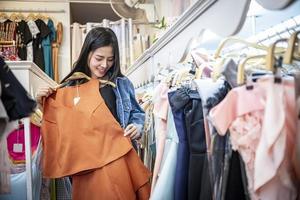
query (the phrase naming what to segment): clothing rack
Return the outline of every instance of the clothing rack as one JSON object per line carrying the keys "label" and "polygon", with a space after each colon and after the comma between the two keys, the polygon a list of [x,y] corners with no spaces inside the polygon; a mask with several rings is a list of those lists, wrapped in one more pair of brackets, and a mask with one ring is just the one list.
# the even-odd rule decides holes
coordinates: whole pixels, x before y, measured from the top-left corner
{"label": "clothing rack", "polygon": [[[278,39],[283,38],[290,37],[292,32],[300,30],[300,15],[297,15],[274,26],[261,32],[246,39],[247,41],[256,43],[262,45],[268,45],[272,43]],[[230,52],[243,49],[245,45],[239,44],[235,44],[224,48],[223,52],[227,53]]]}
{"label": "clothing rack", "polygon": [[[81,29],[86,29],[98,27],[110,27],[110,25],[120,25],[121,29],[121,38],[120,38],[122,42],[119,44],[120,48],[121,58],[120,56],[121,63],[121,67],[125,70],[130,65],[134,62],[133,53],[133,42],[132,19],[127,19],[123,18],[117,21],[110,21],[106,19],[105,19],[100,23],[90,23],[88,26],[87,24],[83,25],[79,25],[80,30]],[[126,27],[128,30],[128,35],[129,39],[128,43],[128,47],[126,47],[126,40],[125,42],[126,36]],[[70,25],[71,30],[73,27],[73,25]],[[129,58],[129,60],[127,63],[127,58]],[[129,49],[129,51],[126,50]],[[128,25],[127,27],[125,26]]]}
{"label": "clothing rack", "polygon": [[0,12],[17,12],[32,13],[64,13],[67,12],[63,9],[59,10],[55,10],[39,9],[14,9],[8,8],[10,9],[3,8],[1,10],[0,8]]}

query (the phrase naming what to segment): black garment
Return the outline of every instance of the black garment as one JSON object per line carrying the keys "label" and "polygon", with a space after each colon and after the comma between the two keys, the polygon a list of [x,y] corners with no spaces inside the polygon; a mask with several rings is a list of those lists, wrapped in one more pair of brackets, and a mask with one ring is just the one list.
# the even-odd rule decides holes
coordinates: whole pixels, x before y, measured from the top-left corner
{"label": "black garment", "polygon": [[[211,140],[212,150],[210,158],[209,157],[210,162],[211,182],[212,182],[214,199],[225,199],[226,189],[230,163],[232,152],[229,139],[229,135],[221,136],[217,133],[217,130],[213,127],[211,127]],[[209,97],[203,105],[203,107],[206,117],[210,110],[225,98],[227,94],[231,89],[230,85],[226,82],[224,82],[224,85],[217,90],[213,95]]]}
{"label": "black garment", "polygon": [[244,186],[242,182],[243,181],[243,177],[242,176],[243,170],[241,166],[241,160],[238,152],[234,151],[232,153],[232,157],[230,161],[230,165],[228,177],[228,181],[226,191],[226,198],[224,199],[233,200],[237,199],[240,200],[246,200],[250,199],[248,194],[247,193],[248,190],[244,188]]}
{"label": "black garment", "polygon": [[30,96],[14,75],[2,58],[0,56],[0,79],[1,83],[2,91],[1,99],[8,115],[10,121],[20,119],[22,118],[27,117],[33,112],[36,106],[36,103]]}
{"label": "black garment", "polygon": [[[215,199],[219,199],[232,200],[238,199],[240,200],[249,199],[246,180],[245,175],[245,169],[239,155],[239,153],[232,150],[229,137],[230,137],[229,132],[224,136],[220,136],[217,132],[217,130],[213,127],[211,135],[212,151],[211,165],[214,196]],[[208,98],[204,106],[207,115],[211,109],[224,99],[231,88],[228,82],[225,81],[224,84],[212,97]]]}
{"label": "black garment", "polygon": [[18,21],[16,31],[18,35],[18,55],[21,60],[27,60],[27,49],[26,45],[31,41],[32,41],[32,35],[29,28],[27,23],[23,20],[19,22]]}
{"label": "black garment", "polygon": [[37,65],[39,67],[44,71],[45,71],[44,56],[43,54],[42,41],[45,37],[46,38],[51,31],[48,27],[43,20],[39,19],[38,18],[35,22],[40,32],[40,33],[37,34],[36,38],[33,39],[33,60]]}
{"label": "black garment", "polygon": [[119,119],[117,113],[116,102],[116,98],[115,94],[111,85],[105,85],[104,87],[100,87],[100,93],[105,102],[106,106],[107,106],[114,117],[119,123],[120,125]]}
{"label": "black garment", "polygon": [[205,199],[207,200],[212,199],[212,190],[211,188],[208,164],[208,159],[206,142],[206,138],[204,126],[204,122],[202,105],[200,97],[197,91],[193,90],[187,90],[186,88],[186,93],[189,97],[189,101],[184,109],[185,119],[187,130],[188,142],[190,154],[189,163],[188,191],[188,199],[191,200]]}

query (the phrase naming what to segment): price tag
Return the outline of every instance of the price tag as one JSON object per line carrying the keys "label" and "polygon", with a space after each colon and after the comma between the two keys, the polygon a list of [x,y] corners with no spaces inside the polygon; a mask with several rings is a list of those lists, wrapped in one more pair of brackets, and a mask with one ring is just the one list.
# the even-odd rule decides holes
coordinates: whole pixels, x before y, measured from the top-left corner
{"label": "price tag", "polygon": [[80,97],[75,97],[73,100],[74,105],[77,105],[80,100]]}
{"label": "price tag", "polygon": [[13,145],[13,152],[20,153],[23,151],[23,144],[21,143],[16,143],[14,144]]}

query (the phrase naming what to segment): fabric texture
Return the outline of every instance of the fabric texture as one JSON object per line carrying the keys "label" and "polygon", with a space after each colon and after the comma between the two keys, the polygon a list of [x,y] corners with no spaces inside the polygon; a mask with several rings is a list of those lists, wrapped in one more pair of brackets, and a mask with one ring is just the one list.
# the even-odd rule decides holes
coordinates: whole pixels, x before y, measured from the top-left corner
{"label": "fabric texture", "polygon": [[177,90],[168,93],[169,99],[170,104],[174,118],[175,125],[179,140],[177,158],[175,178],[175,200],[187,199],[188,193],[188,179],[189,159],[189,152],[187,140],[186,126],[184,116],[184,107],[186,103],[188,103],[189,98],[185,95],[185,91]]}
{"label": "fabric texture", "polygon": [[[148,188],[148,184],[150,173],[143,164],[136,153],[132,148],[129,138],[123,136],[123,130],[109,110],[99,92],[99,81],[92,78],[89,82],[76,86],[72,86],[59,89],[53,94],[47,98],[44,104],[44,115],[42,125],[42,131],[44,148],[43,165],[43,173],[45,177],[57,178],[72,175],[73,185],[73,199],[98,199],[103,196],[103,199],[117,199],[121,193],[130,199],[136,199],[142,192],[142,199],[149,197],[150,191]],[[80,100],[76,105],[72,102],[77,89],[79,90]],[[112,183],[113,180],[117,180],[116,182]]]}
{"label": "fabric texture", "polygon": [[[25,163],[25,138],[24,133],[25,133],[24,129],[24,125],[21,125],[20,127],[9,134],[7,138],[7,145],[9,156],[12,162],[15,163]],[[40,128],[37,126],[31,123],[30,125],[31,145],[31,152],[34,153],[37,149],[40,139]],[[22,144],[22,151],[20,152],[15,152],[14,149],[14,144]]]}
{"label": "fabric texture", "polygon": [[10,121],[20,119],[26,117],[28,117],[34,110],[36,106],[36,103],[30,96],[19,81],[17,79],[2,58],[0,56],[0,76],[2,91],[1,99],[5,108]]}
{"label": "fabric texture", "polygon": [[128,124],[135,124],[137,127],[140,135],[143,128],[143,127],[145,119],[145,114],[143,110],[142,110],[135,97],[135,92],[134,87],[131,81],[126,77],[117,77],[116,81],[116,87],[113,89],[115,93],[116,97],[117,114],[122,128],[126,128]]}
{"label": "fabric texture", "polygon": [[50,78],[54,79],[53,69],[52,56],[52,47],[51,45],[54,40],[56,36],[56,31],[52,20],[50,19],[49,18],[47,25],[47,26],[50,31],[48,35],[42,40],[42,46],[44,58],[45,72]]}

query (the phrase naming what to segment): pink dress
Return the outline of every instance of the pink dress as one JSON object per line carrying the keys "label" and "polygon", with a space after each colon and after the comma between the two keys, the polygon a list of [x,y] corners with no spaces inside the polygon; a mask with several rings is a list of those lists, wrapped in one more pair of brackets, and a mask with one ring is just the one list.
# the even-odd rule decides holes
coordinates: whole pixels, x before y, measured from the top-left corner
{"label": "pink dress", "polygon": [[224,135],[229,128],[231,136],[232,148],[239,151],[245,163],[248,182],[248,189],[251,195],[251,199],[276,199],[295,199],[297,194],[292,177],[293,177],[290,158],[288,155],[295,146],[291,138],[295,138],[296,128],[295,102],[294,98],[293,82],[284,80],[282,84],[275,84],[272,78],[261,80],[255,84],[253,90],[246,90],[245,86],[234,88],[226,97],[223,101],[211,110],[210,115],[210,119],[217,129],[219,134]]}
{"label": "pink dress", "polygon": [[156,132],[155,130],[156,142],[156,155],[152,181],[151,190],[153,193],[155,186],[156,182],[158,178],[159,172],[161,167],[161,163],[163,158],[163,154],[164,150],[167,131],[167,126],[168,106],[169,106],[168,95],[169,88],[166,83],[161,82],[157,87],[155,93],[154,108],[153,112],[155,117],[155,126]]}
{"label": "pink dress", "polygon": [[[24,127],[22,124],[20,128],[13,131],[8,135],[7,140],[7,145],[9,156],[13,163],[25,163],[25,148],[24,131]],[[31,148],[32,154],[34,153],[37,148],[40,138],[41,133],[40,132],[40,127],[37,126],[31,123],[30,125],[31,141]],[[22,147],[21,151],[15,151],[16,149],[14,151],[14,145],[16,144],[19,143]]]}

